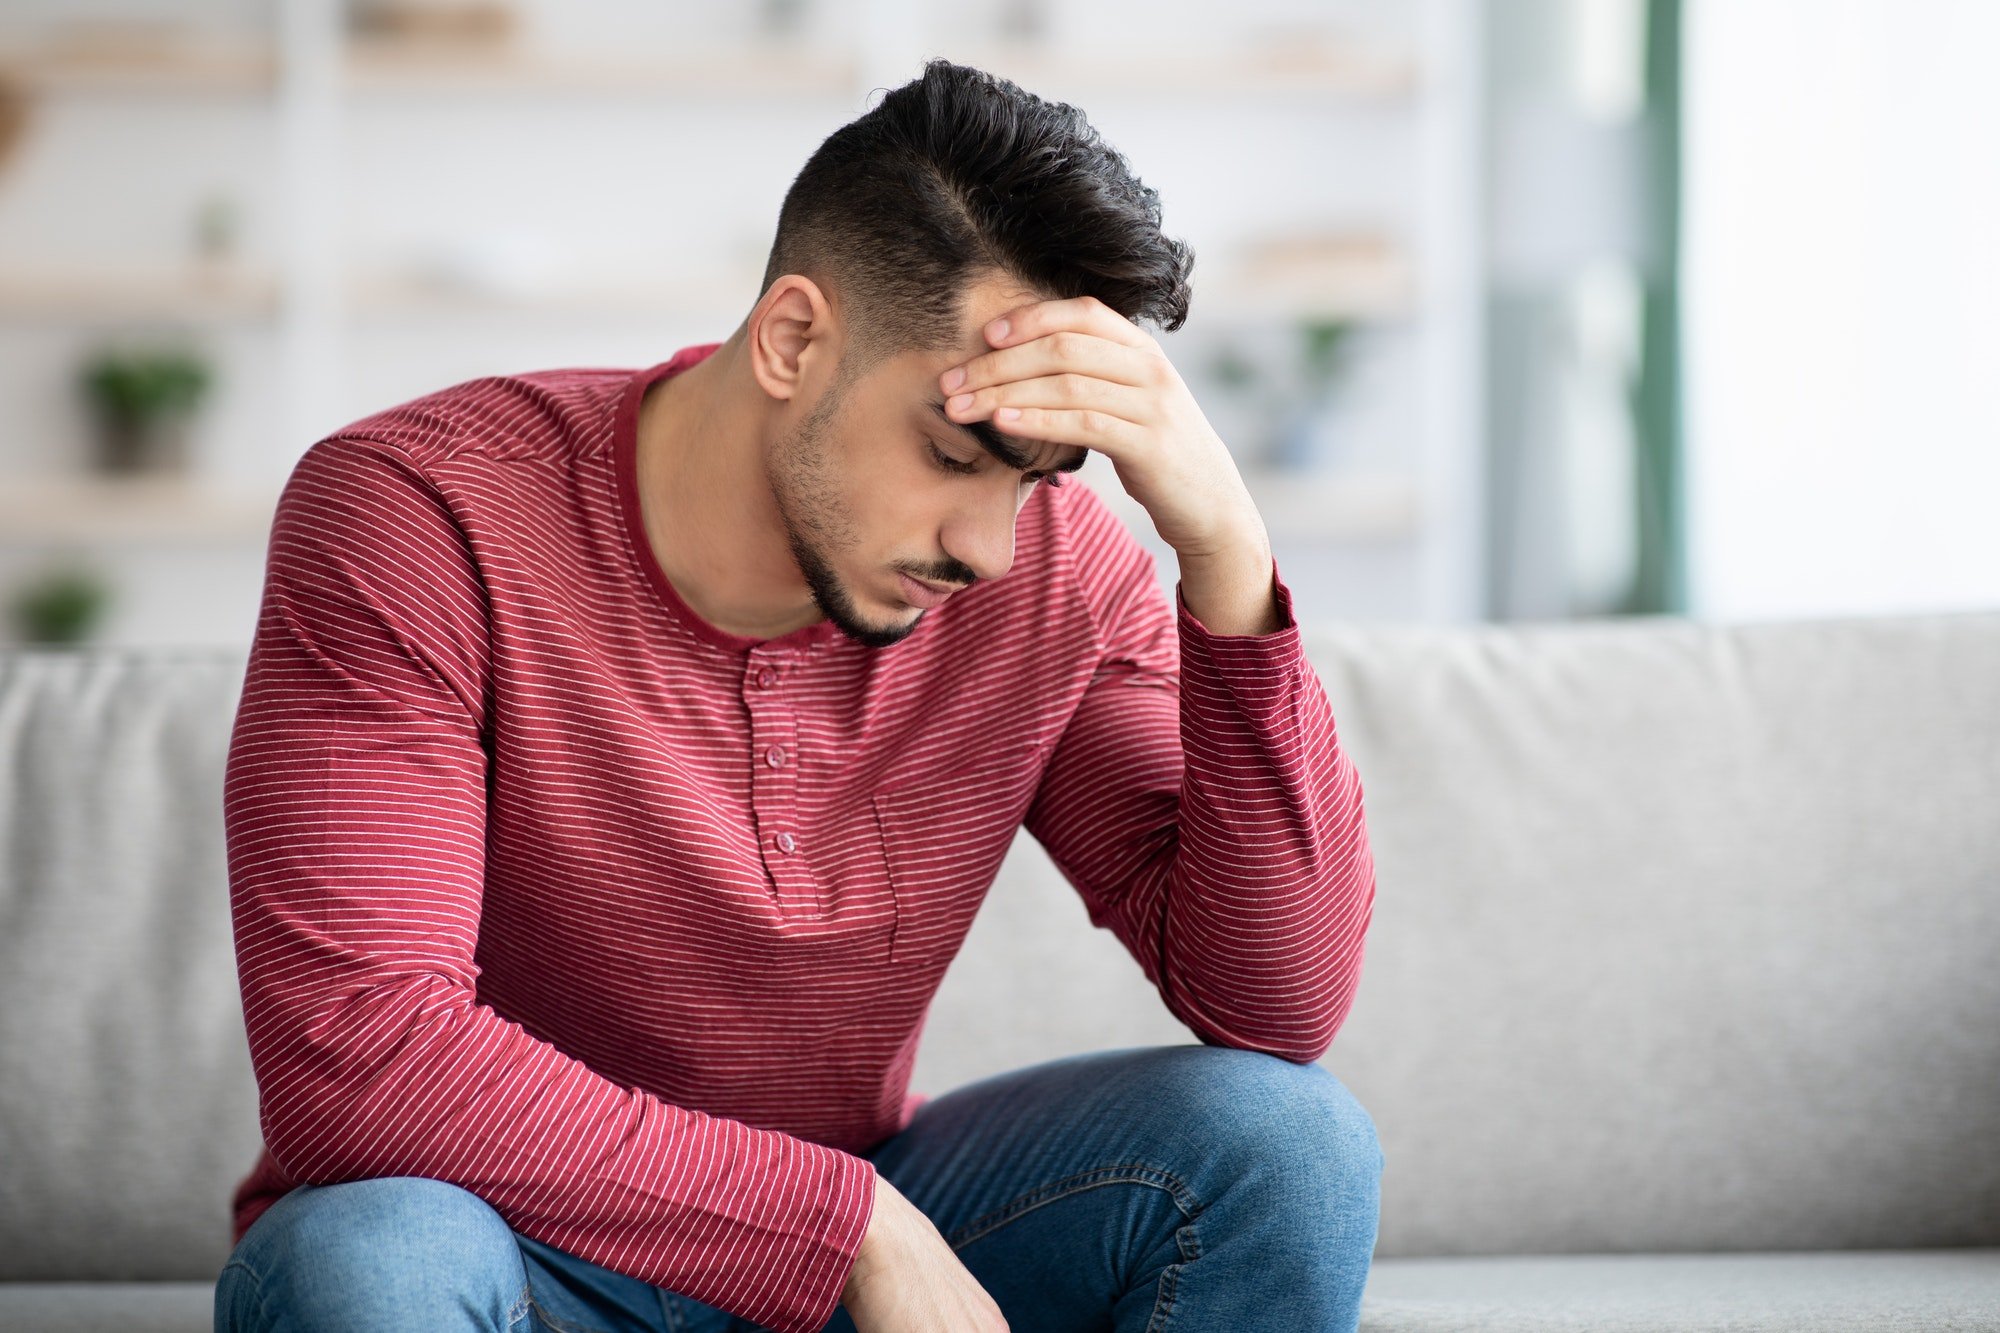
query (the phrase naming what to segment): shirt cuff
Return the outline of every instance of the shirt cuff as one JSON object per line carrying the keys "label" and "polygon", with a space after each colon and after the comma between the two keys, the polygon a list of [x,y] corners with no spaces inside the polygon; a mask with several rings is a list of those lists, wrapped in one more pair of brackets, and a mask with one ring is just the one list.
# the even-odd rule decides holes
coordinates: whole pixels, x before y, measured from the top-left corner
{"label": "shirt cuff", "polygon": [[817,1291],[818,1296],[795,1322],[787,1320],[773,1324],[778,1333],[817,1333],[841,1307],[841,1295],[874,1215],[875,1168],[870,1160],[838,1150],[827,1150],[833,1161],[835,1185],[824,1208],[815,1212],[811,1219],[817,1234],[804,1241],[799,1251],[803,1263],[794,1295]]}
{"label": "shirt cuff", "polygon": [[1225,635],[1212,632],[1187,607],[1179,580],[1175,585],[1175,600],[1184,660],[1191,651],[1223,671],[1284,669],[1297,665],[1304,657],[1300,628],[1294,615],[1292,593],[1281,577],[1275,556],[1272,561],[1271,590],[1279,613],[1280,627],[1264,634]]}

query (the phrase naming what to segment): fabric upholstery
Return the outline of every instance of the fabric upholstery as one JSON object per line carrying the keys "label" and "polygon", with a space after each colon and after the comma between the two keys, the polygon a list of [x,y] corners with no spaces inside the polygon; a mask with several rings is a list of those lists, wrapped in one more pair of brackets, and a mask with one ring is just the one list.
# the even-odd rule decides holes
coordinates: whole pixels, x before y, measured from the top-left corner
{"label": "fabric upholstery", "polygon": [[[1378,875],[1377,907],[1356,1007],[1324,1061],[1375,1117],[1388,1163],[1366,1329],[2000,1327],[1944,1322],[1956,1290],[1992,1293],[2000,1243],[2000,698],[2000,611],[1720,627],[1667,619],[1482,627],[1343,626],[1309,632],[1307,644],[1364,785]],[[244,661],[227,651],[89,649],[0,653],[0,1326],[134,1328],[121,1303],[149,1298],[134,1282],[172,1280],[204,1321],[207,1284],[227,1254],[227,1191],[257,1154],[257,1112],[237,996],[221,840],[221,769]],[[1026,834],[1020,835],[932,1011],[914,1082],[925,1092],[1074,1051],[1191,1040]],[[1856,1294],[1812,1304],[1812,1294],[1848,1290],[1798,1251],[1889,1251],[1837,1269]]]}

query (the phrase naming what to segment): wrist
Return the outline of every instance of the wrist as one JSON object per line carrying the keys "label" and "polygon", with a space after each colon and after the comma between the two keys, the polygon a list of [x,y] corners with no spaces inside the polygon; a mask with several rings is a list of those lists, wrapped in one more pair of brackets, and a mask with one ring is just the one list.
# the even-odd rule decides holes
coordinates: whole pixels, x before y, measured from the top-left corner
{"label": "wrist", "polygon": [[880,1243],[881,1229],[876,1225],[882,1206],[880,1179],[878,1175],[873,1207],[868,1225],[842,1288],[840,1301],[845,1305],[857,1289],[865,1283],[873,1269]]}

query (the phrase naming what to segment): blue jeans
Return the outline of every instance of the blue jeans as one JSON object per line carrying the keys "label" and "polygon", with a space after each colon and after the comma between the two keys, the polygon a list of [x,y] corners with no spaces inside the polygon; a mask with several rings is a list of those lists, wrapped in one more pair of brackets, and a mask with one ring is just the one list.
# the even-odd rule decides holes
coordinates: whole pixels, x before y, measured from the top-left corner
{"label": "blue jeans", "polygon": [[[1194,1044],[1092,1052],[980,1080],[924,1103],[906,1129],[865,1154],[882,1175],[926,1215],[1017,1330],[1218,1333],[1353,1333],[1375,1246],[1383,1159],[1370,1114],[1329,1070],[1259,1053]],[[216,1333],[334,1330],[485,1330],[508,1333],[759,1333],[749,1321],[596,1265],[514,1232],[486,1202],[455,1184],[400,1176],[294,1189],[259,1216],[223,1267],[215,1294]],[[838,1307],[823,1333],[854,1333],[849,1313]]]}

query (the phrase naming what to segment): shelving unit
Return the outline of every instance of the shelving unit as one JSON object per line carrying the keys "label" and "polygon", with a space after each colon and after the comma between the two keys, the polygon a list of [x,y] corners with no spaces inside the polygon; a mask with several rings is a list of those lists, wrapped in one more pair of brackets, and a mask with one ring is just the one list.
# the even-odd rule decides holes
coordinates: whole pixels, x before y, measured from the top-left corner
{"label": "shelving unit", "polygon": [[144,267],[128,265],[66,270],[55,267],[0,273],[0,318],[92,322],[139,320],[183,320],[200,324],[270,320],[278,314],[282,286],[275,272],[234,266],[220,269],[159,265]]}
{"label": "shelving unit", "polygon": [[278,85],[278,60],[268,42],[209,41],[186,45],[138,43],[123,49],[92,48],[57,42],[0,47],[0,68],[38,94],[113,93],[142,96],[169,94],[233,94],[269,95]]}
{"label": "shelving unit", "polygon": [[[457,56],[346,37],[337,0],[276,0],[268,42],[153,43],[144,55],[0,47],[0,63],[44,96],[110,98],[139,112],[151,98],[251,100],[242,113],[269,116],[279,165],[284,243],[272,264],[53,266],[0,260],[0,326],[93,327],[170,319],[222,330],[262,331],[276,351],[285,407],[273,430],[295,450],[346,418],[347,355],[377,325],[523,332],[553,321],[640,327],[667,311],[726,330],[742,315],[759,273],[743,261],[679,272],[578,274],[513,290],[482,290],[348,252],[339,227],[351,118],[388,100],[415,124],[435,108],[613,97],[672,109],[685,101],[801,105],[830,127],[858,112],[870,90],[907,80],[927,54],[917,0],[858,0],[847,49],[735,47],[657,57],[565,55],[532,47]],[[1009,43],[952,44],[945,52],[1089,108],[1098,97],[1214,104],[1217,114],[1320,114],[1340,107],[1395,127],[1416,145],[1414,225],[1396,234],[1361,224],[1313,257],[1284,256],[1284,231],[1268,229],[1265,264],[1250,250],[1203,260],[1197,315],[1207,328],[1248,328],[1308,318],[1345,318],[1396,327],[1412,347],[1416,426],[1396,468],[1373,465],[1322,475],[1245,471],[1276,543],[1398,551],[1410,561],[1415,601],[1392,615],[1429,620],[1470,619],[1477,607],[1479,383],[1477,59],[1479,0],[1423,0],[1410,49],[1324,42],[1176,57],[1083,59]],[[49,476],[0,486],[0,549],[235,542],[256,559],[276,491],[263,482],[203,476],[146,483]],[[1107,473],[1093,481],[1142,537],[1151,525]]]}
{"label": "shelving unit", "polygon": [[348,39],[341,77],[351,95],[392,91],[432,93],[471,92],[540,95],[555,92],[615,93],[675,97],[757,94],[823,96],[844,94],[856,89],[858,66],[852,59],[779,49],[710,53],[698,58],[643,60],[562,56],[510,49],[456,53],[417,49],[373,39]]}
{"label": "shelving unit", "polygon": [[131,547],[158,544],[215,545],[264,542],[278,498],[278,491],[192,478],[103,476],[90,478],[42,478],[12,481],[0,495],[0,528],[14,541]]}

